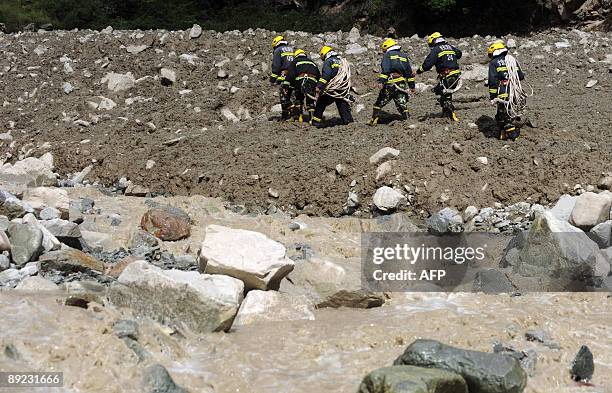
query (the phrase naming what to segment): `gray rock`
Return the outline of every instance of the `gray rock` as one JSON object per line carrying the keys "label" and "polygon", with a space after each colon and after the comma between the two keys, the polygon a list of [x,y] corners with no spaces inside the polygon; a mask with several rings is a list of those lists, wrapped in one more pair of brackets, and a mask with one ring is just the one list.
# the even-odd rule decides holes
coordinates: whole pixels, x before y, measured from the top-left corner
{"label": "gray rock", "polygon": [[535,219],[523,242],[517,248],[519,249],[518,258],[513,267],[514,272],[527,277],[537,277],[543,280],[542,285],[544,289],[547,285],[549,290],[559,289],[560,284],[564,289],[568,285],[579,285],[589,278],[595,276],[596,264],[596,255],[599,251],[599,247],[584,232],[564,221],[560,221],[550,212],[545,212]]}
{"label": "gray rock", "polygon": [[44,252],[47,252],[61,249],[61,242],[42,225],[36,218],[32,213],[27,213],[23,218],[23,224],[30,224],[34,225],[39,229],[40,229],[43,235],[43,244]]}
{"label": "gray rock", "polygon": [[8,237],[3,230],[0,230],[0,253],[4,251],[10,251],[11,247],[10,241]]}
{"label": "gray rock", "polygon": [[113,92],[119,92],[128,90],[134,87],[136,81],[131,71],[125,74],[121,74],[110,72],[101,80],[101,84],[106,84],[108,89]]}
{"label": "gray rock", "polygon": [[160,72],[161,78],[161,84],[165,86],[169,86],[177,82],[177,74],[175,70],[174,69],[166,68],[161,68]]}
{"label": "gray rock", "polygon": [[571,363],[570,370],[570,374],[573,380],[578,381],[590,381],[594,373],[594,363],[593,354],[587,346],[583,345]]}
{"label": "gray rock", "polygon": [[[35,212],[33,208],[27,204],[23,202],[9,192],[0,189],[0,214],[7,217],[9,221],[10,220],[23,217],[26,213],[30,213]],[[2,220],[2,224],[7,221]],[[8,229],[8,227],[4,229]]]}
{"label": "gray rock", "polygon": [[357,43],[351,43],[346,46],[345,54],[350,55],[355,55],[355,56],[363,54],[368,52],[368,48],[364,47]]}
{"label": "gray rock", "polygon": [[143,373],[142,379],[143,393],[188,393],[186,390],[176,384],[165,368],[160,364],[155,364],[145,369]]}
{"label": "gray rock", "polygon": [[457,210],[447,207],[429,217],[426,221],[427,226],[430,231],[435,234],[454,233],[458,233],[463,231],[463,220],[461,214]]}
{"label": "gray rock", "polygon": [[122,319],[124,320],[117,320],[113,326],[113,330],[116,335],[120,338],[128,337],[134,340],[138,340],[139,336],[138,326],[137,322],[132,320],[128,320]]}
{"label": "gray rock", "polygon": [[587,234],[591,239],[597,243],[600,248],[605,248],[612,247],[612,219],[607,221],[599,224],[592,228]]}
{"label": "gray rock", "polygon": [[7,231],[8,229],[9,223],[10,221],[7,216],[1,215],[0,216],[0,231]]}
{"label": "gray rock", "polygon": [[468,206],[465,210],[463,214],[463,220],[464,222],[468,222],[473,219],[477,214],[478,216],[478,209],[474,206]]}
{"label": "gray rock", "polygon": [[612,190],[612,175],[608,174],[609,175],[602,175],[597,184],[598,188],[602,189],[603,190]]}
{"label": "gray rock", "polygon": [[364,378],[359,387],[358,393],[468,393],[466,381],[461,376],[455,373],[438,369],[398,365],[385,367],[373,371]]}
{"label": "gray rock", "polygon": [[82,247],[80,239],[82,235],[79,226],[75,223],[70,221],[58,219],[49,220],[40,222],[47,230],[61,242],[73,248],[81,249]]}
{"label": "gray rock", "polygon": [[47,153],[39,158],[31,157],[26,158],[13,164],[7,163],[0,167],[0,182],[17,185],[22,185],[30,187],[45,186],[54,186],[57,182],[57,176],[53,171],[53,158],[51,153]]}
{"label": "gray rock", "polygon": [[11,223],[9,226],[8,232],[11,243],[11,255],[14,263],[19,266],[24,265],[28,262],[35,261],[39,257],[43,250],[43,232],[33,224],[19,224]]}
{"label": "gray rock", "polygon": [[202,34],[202,28],[200,25],[196,24],[194,24],[191,29],[189,35],[191,39],[195,39],[200,37]]}
{"label": "gray rock", "polygon": [[16,285],[22,278],[22,277],[18,269],[11,268],[0,272],[0,287],[12,287]]}
{"label": "gray rock", "polygon": [[153,319],[161,323],[172,324],[183,324],[196,333],[204,333],[229,329],[243,298],[244,285],[241,281],[228,276],[201,274],[197,272],[187,272],[176,270],[163,270],[144,261],[137,261],[128,265],[118,278],[118,282],[113,284],[109,292],[109,297],[112,303],[118,306],[129,307],[139,316]]}
{"label": "gray rock", "polygon": [[138,230],[133,233],[128,246],[132,255],[139,256],[145,256],[151,254],[154,250],[159,249],[159,241],[156,237],[149,233],[143,230]]}
{"label": "gray rock", "polygon": [[54,283],[42,277],[38,276],[29,276],[24,279],[16,286],[16,290],[31,292],[35,292],[54,291],[59,290],[59,287]]}
{"label": "gray rock", "polygon": [[0,272],[5,270],[9,269],[10,265],[10,259],[5,255],[0,253]]}
{"label": "gray rock", "polygon": [[470,392],[487,393],[521,393],[526,385],[527,377],[518,360],[508,355],[487,353],[460,349],[445,345],[437,341],[420,339],[411,344],[400,357],[395,360],[394,365],[408,365],[441,369],[461,375],[467,383]]}
{"label": "gray rock", "polygon": [[57,209],[53,207],[47,207],[43,209],[42,209],[40,213],[39,214],[40,219],[43,220],[47,220],[60,219],[61,215],[61,212]]}
{"label": "gray rock", "polygon": [[508,277],[501,270],[490,268],[492,269],[485,269],[478,271],[473,284],[473,291],[487,293],[511,293],[515,291],[515,289]]}
{"label": "gray rock", "polygon": [[569,222],[570,217],[576,203],[577,197],[564,194],[566,195],[562,195],[553,208],[550,210],[554,217],[559,220]]}

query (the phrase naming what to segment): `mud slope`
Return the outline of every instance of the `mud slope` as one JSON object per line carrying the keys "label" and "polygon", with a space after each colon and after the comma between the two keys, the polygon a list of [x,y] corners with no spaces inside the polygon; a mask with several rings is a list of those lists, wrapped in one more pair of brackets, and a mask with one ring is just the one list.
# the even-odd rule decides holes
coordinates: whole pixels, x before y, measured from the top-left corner
{"label": "mud slope", "polygon": [[[494,139],[493,107],[489,104],[478,63],[486,63],[485,50],[488,39],[477,37],[450,40],[464,50],[463,66],[470,70],[457,104],[461,122],[455,125],[437,117],[439,110],[427,86],[411,101],[412,119],[405,123],[394,121],[372,129],[366,125],[376,93],[375,73],[379,59],[376,48],[381,39],[365,35],[350,45],[347,32],[315,36],[291,32],[288,39],[315,53],[324,41],[345,50],[359,44],[367,53],[347,56],[354,65],[355,86],[360,96],[355,108],[358,124],[315,129],[298,124],[278,124],[272,108],[279,100],[267,81],[271,32],[260,30],[222,34],[207,32],[193,40],[187,32],[61,32],[0,35],[0,84],[4,103],[0,108],[0,133],[9,131],[15,140],[2,142],[2,159],[7,161],[52,150],[61,173],[68,174],[95,164],[89,180],[110,186],[123,176],[157,194],[197,194],[220,197],[258,211],[273,205],[289,212],[341,216],[349,189],[358,192],[362,209],[356,214],[369,215],[372,196],[379,185],[390,184],[412,195],[412,205],[404,208],[422,216],[445,205],[462,208],[468,205],[489,206],[496,202],[507,204],[522,201],[549,203],[578,185],[594,185],[602,172],[612,171],[611,34],[553,30],[530,37],[514,37],[518,47],[515,51],[536,93],[530,102],[530,114],[538,129],[526,129],[522,138],[513,144]],[[386,145],[402,151],[390,174],[376,182],[376,167],[369,164],[368,157]],[[109,73],[132,73],[136,81],[129,89],[113,93],[101,80]],[[417,65],[428,52],[422,39],[414,38],[400,40]],[[160,68],[175,69],[178,80],[169,86],[161,85]],[[433,72],[418,78],[418,82],[433,85]],[[102,96],[112,100],[113,104],[95,109]],[[479,157],[488,157],[487,166],[475,161]],[[270,198],[270,187],[278,192],[279,198]],[[454,142],[462,145],[459,154],[451,146]],[[589,80],[598,80],[594,87],[586,88]],[[345,167],[338,175],[335,167],[340,163]],[[145,169],[148,160],[155,161],[151,169]],[[394,114],[392,103],[386,108]]]}

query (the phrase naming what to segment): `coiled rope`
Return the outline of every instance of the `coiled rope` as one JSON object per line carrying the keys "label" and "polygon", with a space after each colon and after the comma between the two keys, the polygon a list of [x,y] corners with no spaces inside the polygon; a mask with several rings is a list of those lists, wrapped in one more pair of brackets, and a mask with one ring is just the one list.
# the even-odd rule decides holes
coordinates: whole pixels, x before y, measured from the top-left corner
{"label": "coiled rope", "polygon": [[353,101],[351,95],[352,84],[351,79],[351,70],[350,63],[345,58],[341,58],[341,66],[337,74],[328,84],[324,93],[336,99],[342,99],[346,101],[351,104]]}
{"label": "coiled rope", "polygon": [[530,85],[531,93],[529,94],[525,91],[519,77],[519,66],[517,60],[512,55],[508,54],[505,57],[506,66],[508,70],[509,80],[509,95],[507,101],[496,98],[494,101],[502,103],[504,105],[509,116],[514,119],[521,117],[525,114],[527,105],[527,98],[533,96],[534,92],[533,88]]}

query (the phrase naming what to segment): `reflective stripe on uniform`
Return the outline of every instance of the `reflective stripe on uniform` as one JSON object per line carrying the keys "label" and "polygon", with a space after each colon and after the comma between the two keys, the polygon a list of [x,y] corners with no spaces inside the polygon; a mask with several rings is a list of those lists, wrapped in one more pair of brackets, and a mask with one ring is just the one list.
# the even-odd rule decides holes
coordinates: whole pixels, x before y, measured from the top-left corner
{"label": "reflective stripe on uniform", "polygon": [[386,79],[388,79],[389,76],[385,74],[381,73],[380,75],[379,73],[379,78]]}
{"label": "reflective stripe on uniform", "polygon": [[312,115],[312,120],[319,122],[321,121],[321,118],[320,118],[313,116]]}
{"label": "reflective stripe on uniform", "polygon": [[496,70],[498,72],[506,71],[509,69],[505,66],[501,66],[503,67],[497,67]]}
{"label": "reflective stripe on uniform", "polygon": [[313,62],[309,61],[300,61],[296,63],[296,66],[307,64],[311,64],[311,65],[315,66],[317,65]]}
{"label": "reflective stripe on uniform", "polygon": [[281,56],[284,57],[289,56],[293,56],[294,54],[294,52],[285,52],[281,53]]}
{"label": "reflective stripe on uniform", "polygon": [[422,64],[419,68],[419,71],[424,72],[426,71],[423,69],[423,65]]}
{"label": "reflective stripe on uniform", "polygon": [[399,60],[403,62],[407,62],[408,61],[407,58],[399,56],[400,55],[391,55],[390,58],[392,60]]}
{"label": "reflective stripe on uniform", "polygon": [[296,80],[297,80],[300,81],[298,80],[308,79],[312,80],[316,82],[317,80],[316,78],[309,76],[305,76],[301,77],[297,77]]}
{"label": "reflective stripe on uniform", "polygon": [[498,97],[501,98],[508,98],[509,95],[506,93],[502,93],[504,94],[499,94]]}
{"label": "reflective stripe on uniform", "polygon": [[407,80],[403,77],[398,77],[400,78],[391,79],[387,81],[388,84],[392,84],[406,81]]}
{"label": "reflective stripe on uniform", "polygon": [[339,64],[333,63],[335,64],[331,64],[331,68],[338,68],[342,66]]}
{"label": "reflective stripe on uniform", "polygon": [[497,93],[497,88],[490,88],[489,91],[491,93]]}
{"label": "reflective stripe on uniform", "polygon": [[407,81],[410,82],[414,82],[417,80],[414,78],[407,78]]}
{"label": "reflective stripe on uniform", "polygon": [[319,81],[320,83],[327,84],[328,82],[326,79],[322,78],[320,78]]}
{"label": "reflective stripe on uniform", "polygon": [[438,57],[441,57],[447,55],[456,55],[456,52],[454,51],[443,51],[438,54]]}
{"label": "reflective stripe on uniform", "polygon": [[446,76],[449,76],[459,74],[461,73],[461,71],[457,69],[458,70],[454,70],[448,73]]}
{"label": "reflective stripe on uniform", "polygon": [[278,75],[274,73],[271,73],[271,77],[274,78],[278,78]]}

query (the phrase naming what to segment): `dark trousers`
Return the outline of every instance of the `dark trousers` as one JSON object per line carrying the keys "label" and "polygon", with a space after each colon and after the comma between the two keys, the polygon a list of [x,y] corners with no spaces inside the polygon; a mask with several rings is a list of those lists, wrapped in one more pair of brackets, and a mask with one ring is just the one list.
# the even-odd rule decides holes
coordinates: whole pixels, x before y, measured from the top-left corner
{"label": "dark trousers", "polygon": [[[314,98],[316,93],[316,80],[308,79],[303,79],[302,81],[298,81],[298,85],[296,88],[296,99],[294,105],[295,112],[298,116],[303,115],[302,120],[305,122],[310,122],[315,110],[316,102]],[[304,111],[307,113],[304,115]]]}
{"label": "dark trousers", "polygon": [[452,94],[445,94],[443,90],[454,88],[458,82],[460,74],[453,74],[455,75],[443,76],[439,76],[438,80],[438,84],[434,87],[433,92],[439,96],[439,102],[442,108],[444,116],[451,117],[455,109],[452,101],[453,97]]}
{"label": "dark trousers", "polygon": [[409,96],[406,91],[408,88],[406,82],[398,83],[399,90],[395,85],[385,85],[381,90],[375,103],[373,109],[373,118],[377,118],[379,115],[383,107],[393,100],[399,113],[406,120],[409,112],[408,107]]}
{"label": "dark trousers", "polygon": [[281,108],[282,109],[281,118],[285,120],[289,119],[291,115],[292,99],[292,94],[294,89],[292,87],[289,82],[283,81],[280,85],[279,93]]}
{"label": "dark trousers", "polygon": [[327,107],[333,103],[335,103],[341,118],[341,122],[345,125],[353,122],[354,121],[352,116],[350,104],[346,101],[342,99],[334,98],[328,95],[324,94],[317,99],[317,102],[313,116],[313,125],[320,125],[322,121],[324,111]]}

